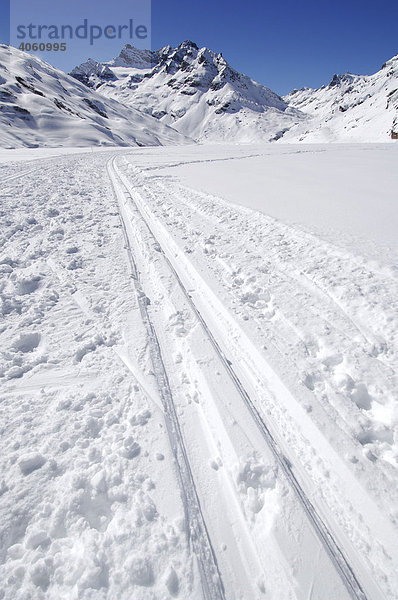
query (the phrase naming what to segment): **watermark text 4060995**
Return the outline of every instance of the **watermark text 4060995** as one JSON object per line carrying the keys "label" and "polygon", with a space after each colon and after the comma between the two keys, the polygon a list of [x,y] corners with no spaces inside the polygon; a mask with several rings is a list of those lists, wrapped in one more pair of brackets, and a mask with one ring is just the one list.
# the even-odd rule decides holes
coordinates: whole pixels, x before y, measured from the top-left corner
{"label": "watermark text 4060995", "polygon": [[56,42],[52,43],[51,42],[43,43],[45,42],[39,43],[22,42],[18,48],[23,51],[28,52],[32,52],[30,51],[36,52],[38,51],[43,52],[62,51],[62,52],[66,51],[67,47],[65,42],[60,43]]}

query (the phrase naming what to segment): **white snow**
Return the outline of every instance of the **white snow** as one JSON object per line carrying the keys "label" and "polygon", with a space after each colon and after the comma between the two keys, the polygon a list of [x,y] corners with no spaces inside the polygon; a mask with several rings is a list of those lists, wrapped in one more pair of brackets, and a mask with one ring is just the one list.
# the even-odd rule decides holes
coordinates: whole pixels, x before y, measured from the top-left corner
{"label": "white snow", "polygon": [[[207,146],[203,148],[175,149],[172,161],[167,150],[154,154],[150,149],[143,151],[142,156],[155,158],[159,175],[179,179],[183,184],[263,213],[316,234],[335,245],[385,264],[396,264],[398,252],[398,223],[396,175],[396,166],[398,162],[398,147],[389,144],[367,145],[351,144],[337,145],[304,144],[299,146],[258,145],[254,146]],[[226,154],[231,160],[225,160]]]}
{"label": "white snow", "polygon": [[1,152],[0,323],[0,599],[53,598],[221,599],[250,598],[336,600],[353,598],[396,599],[398,586],[398,421],[397,398],[398,323],[397,308],[398,286],[395,197],[397,148],[391,144],[330,146],[259,144],[253,146],[201,145],[104,150],[93,153],[75,149],[14,150]]}
{"label": "white snow", "polygon": [[[117,209],[105,168],[108,156],[90,154],[35,161],[35,176],[21,177],[2,190],[2,213],[0,262],[1,330],[1,398],[0,597],[9,599],[47,598],[127,597],[133,592],[138,598],[164,597],[169,586],[188,598],[192,592],[195,569],[187,549],[184,515],[156,389],[147,365],[145,336],[132,291]],[[25,171],[20,162],[2,168],[2,175]]]}
{"label": "white snow", "polygon": [[304,88],[296,90],[282,98],[267,88],[234,70],[222,56],[205,47],[199,49],[193,42],[187,41],[174,48],[168,46],[156,52],[142,51],[127,45],[116,59],[103,63],[98,63],[90,59],[72,71],[72,75],[107,98],[113,98],[128,106],[138,108],[190,137],[203,142],[232,142],[249,143],[273,141],[292,143],[355,142],[387,142],[398,137],[398,55],[392,58],[374,75],[335,75],[330,83],[318,89]]}
{"label": "white snow", "polygon": [[[187,41],[174,48],[168,46],[156,52],[146,54],[127,45],[117,59],[101,64],[89,60],[73,70],[71,74],[90,87],[94,87],[103,96],[114,99],[127,106],[137,108],[191,138],[202,141],[234,141],[241,142],[268,141],[307,117],[299,111],[289,107],[287,103],[270,89],[235,71],[222,56],[205,47],[200,49],[193,42]],[[114,73],[114,78],[108,75]]]}
{"label": "white snow", "polygon": [[107,99],[81,84],[75,79],[37,58],[9,46],[0,45],[0,144],[3,148],[36,147],[126,146],[188,143],[185,137],[174,130],[132,107],[128,108],[111,99]]}
{"label": "white snow", "polygon": [[309,122],[303,123],[293,128],[283,137],[283,141],[295,143],[299,141],[312,142],[385,142],[391,139],[392,135],[398,136],[398,54],[384,64],[380,71],[372,75],[364,75],[360,76],[347,73],[343,75],[335,75],[329,85],[317,89],[305,88],[293,91],[284,98],[286,102],[311,116]]}

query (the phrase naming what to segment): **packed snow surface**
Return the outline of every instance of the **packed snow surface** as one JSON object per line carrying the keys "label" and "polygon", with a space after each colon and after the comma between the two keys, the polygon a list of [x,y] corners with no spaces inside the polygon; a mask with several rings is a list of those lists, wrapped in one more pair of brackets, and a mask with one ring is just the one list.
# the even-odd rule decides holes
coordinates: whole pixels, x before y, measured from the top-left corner
{"label": "packed snow surface", "polygon": [[224,155],[225,147],[207,146],[204,160],[202,150],[181,148],[174,151],[174,160],[170,162],[168,151],[160,159],[160,152],[145,151],[142,156],[157,156],[159,174],[173,179],[177,177],[184,184],[266,214],[317,234],[333,244],[384,263],[396,264],[398,253],[398,221],[396,176],[396,167],[398,163],[398,148],[387,144],[371,145],[334,144],[329,146],[314,144],[289,147],[258,146],[226,148],[230,158],[226,161]]}
{"label": "packed snow surface", "polygon": [[121,149],[53,156],[48,150],[1,155],[0,320],[0,598],[5,600],[48,599],[164,599],[383,600],[398,599],[398,379],[398,277],[393,190],[397,190],[396,149],[393,145],[347,146],[342,154],[330,146],[201,146]]}

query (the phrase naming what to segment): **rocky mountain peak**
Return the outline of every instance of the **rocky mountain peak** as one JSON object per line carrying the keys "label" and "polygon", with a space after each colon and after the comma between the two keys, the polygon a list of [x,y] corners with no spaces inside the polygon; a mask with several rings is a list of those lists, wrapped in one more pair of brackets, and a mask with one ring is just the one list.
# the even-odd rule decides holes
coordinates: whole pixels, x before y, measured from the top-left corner
{"label": "rocky mountain peak", "polygon": [[148,50],[137,49],[130,44],[126,44],[122,49],[118,57],[110,61],[106,64],[112,67],[128,67],[140,69],[145,69],[153,67],[154,65],[158,63],[160,57],[159,52],[155,52]]}
{"label": "rocky mountain peak", "polygon": [[85,85],[89,87],[95,88],[103,82],[108,82],[115,81],[116,77],[115,75],[106,64],[100,63],[90,58],[88,60],[72,70],[70,75]]}
{"label": "rocky mountain peak", "polygon": [[[287,103],[271,90],[233,69],[222,55],[206,47],[201,48],[189,39],[175,47],[167,46],[155,52],[138,50],[129,45],[125,46],[118,57],[104,64],[116,75],[116,81],[103,79],[102,84],[98,84],[98,66],[93,67],[94,72],[91,78],[84,78],[88,85],[97,88],[105,95],[120,100],[145,112],[195,139],[205,136],[230,138],[232,131],[251,138],[257,130],[263,131],[267,139],[271,139],[283,129],[300,119],[299,111],[289,108]],[[79,69],[72,71],[73,76],[79,75]],[[125,68],[118,72],[119,65]]]}

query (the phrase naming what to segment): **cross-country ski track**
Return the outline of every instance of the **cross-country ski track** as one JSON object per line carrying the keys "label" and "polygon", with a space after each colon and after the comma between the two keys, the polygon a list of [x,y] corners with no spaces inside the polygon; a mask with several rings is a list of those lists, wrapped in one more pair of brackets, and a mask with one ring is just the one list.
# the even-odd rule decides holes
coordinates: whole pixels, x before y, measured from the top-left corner
{"label": "cross-country ski track", "polygon": [[[119,199],[122,219],[129,251],[134,253],[134,246],[138,247],[144,243],[151,248],[153,253],[152,257],[147,255],[145,260],[152,262],[159,262],[157,256],[161,255],[162,259],[169,271],[169,275],[180,288],[186,303],[175,307],[176,312],[183,313],[188,305],[198,324],[211,345],[218,368],[223,370],[223,375],[230,380],[235,393],[230,395],[230,402],[235,401],[242,412],[240,423],[242,428],[249,427],[250,434],[246,437],[251,438],[253,425],[257,426],[264,443],[262,448],[256,449],[260,454],[267,456],[272,452],[276,464],[285,477],[288,484],[296,495],[300,508],[304,514],[305,526],[311,528],[318,537],[336,572],[336,576],[340,577],[346,589],[345,592],[340,591],[338,595],[346,593],[349,597],[358,599],[375,598],[383,598],[382,593],[367,575],[366,570],[361,568],[360,560],[354,555],[353,561],[357,569],[350,564],[350,560],[344,552],[354,553],[347,543],[343,551],[336,540],[345,538],[332,531],[336,526],[331,518],[326,514],[322,516],[309,499],[298,479],[303,474],[300,466],[291,461],[289,449],[280,446],[276,439],[277,432],[273,435],[269,426],[265,420],[265,415],[261,414],[256,398],[251,398],[234,369],[234,364],[244,368],[245,364],[245,356],[225,354],[217,340],[222,335],[219,330],[214,334],[203,315],[214,313],[214,306],[211,302],[211,290],[203,288],[199,294],[202,300],[200,311],[196,305],[193,297],[200,287],[204,288],[205,284],[201,279],[199,274],[191,272],[193,268],[185,257],[178,252],[178,248],[168,236],[164,226],[156,221],[145,202],[145,190],[135,189],[134,184],[129,181],[128,177],[117,165],[117,159],[113,158],[108,165],[109,172],[117,195]],[[180,437],[179,426],[175,426],[170,433],[172,445],[179,444],[184,445],[184,441]],[[196,549],[201,568],[202,581],[208,582],[207,570],[200,552]],[[137,240],[137,229],[143,229],[148,231],[146,238]],[[199,538],[199,547],[204,543],[210,543],[204,523],[202,527],[206,534],[205,540]],[[165,387],[164,380],[168,378],[166,372],[160,376],[159,384],[161,389]],[[278,382],[276,386],[285,397],[287,392],[282,383]],[[223,424],[230,443],[234,435],[229,433],[227,425],[224,420]],[[221,337],[221,343],[224,348],[228,348],[230,341]],[[168,391],[169,402],[173,404],[172,411],[176,414],[171,391]],[[233,587],[229,590],[230,598],[237,592],[237,588]],[[164,352],[168,352],[168,342],[164,340]],[[267,381],[266,386],[275,387],[275,382]],[[261,566],[261,552],[257,551],[258,562]],[[227,571],[228,575],[225,579],[231,583],[231,572]],[[213,590],[213,595],[207,596],[207,590],[205,597],[220,597]],[[204,557],[208,559],[212,557],[212,553],[206,552]],[[150,313],[150,305],[145,311],[146,319]],[[192,433],[190,429],[184,434],[188,439]],[[184,277],[187,286],[194,289],[187,290],[183,282]],[[187,509],[188,517],[192,507],[189,503]],[[219,499],[223,492],[214,492]],[[141,225],[136,224],[139,217],[143,221]],[[325,598],[332,592],[324,590]],[[214,570],[214,564],[210,563],[210,572]],[[170,412],[170,406],[165,406],[166,412]],[[361,577],[357,578],[356,569],[360,572]],[[181,483],[185,488],[184,479],[181,476]],[[166,369],[163,360],[161,370]],[[330,597],[336,597],[335,589]],[[221,412],[218,406],[212,409]],[[216,506],[218,515],[221,507]],[[143,293],[145,306],[147,298]],[[225,316],[225,323],[231,317]],[[194,487],[192,478],[189,483]],[[145,290],[145,281],[141,282]],[[246,583],[242,589],[248,589]],[[130,242],[131,237],[137,241]],[[263,370],[270,371],[269,366]],[[185,453],[185,461],[189,460]],[[240,551],[235,549],[234,554]],[[160,347],[158,351],[161,354]]]}
{"label": "cross-country ski track", "polygon": [[[391,210],[390,185],[381,186],[376,207],[360,186],[358,166],[363,161],[388,183],[392,158],[384,146],[348,147],[337,152],[328,147],[207,145],[69,152],[64,156],[32,154],[0,166],[2,186],[0,265],[0,599],[137,600],[398,600],[398,452],[396,395],[398,388],[398,281],[393,242],[379,236],[379,214]],[[343,169],[349,174],[346,213],[339,214],[334,176]],[[319,214],[298,210],[319,203]],[[293,181],[284,182],[289,168]]]}

